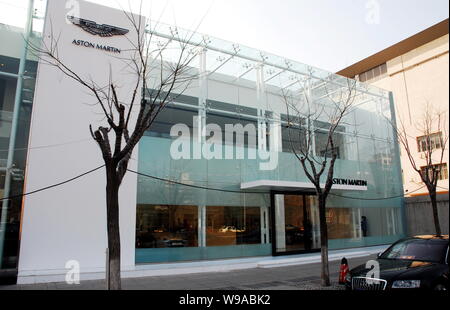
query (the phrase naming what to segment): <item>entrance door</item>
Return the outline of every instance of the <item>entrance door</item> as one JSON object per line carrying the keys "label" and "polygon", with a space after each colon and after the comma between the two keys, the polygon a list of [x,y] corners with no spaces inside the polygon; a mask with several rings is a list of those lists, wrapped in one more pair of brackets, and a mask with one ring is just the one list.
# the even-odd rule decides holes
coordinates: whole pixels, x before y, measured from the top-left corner
{"label": "entrance door", "polygon": [[316,210],[315,196],[303,194],[295,194],[287,193],[283,194],[277,193],[272,193],[272,209],[274,234],[272,242],[273,248],[273,255],[282,255],[304,253],[317,251],[319,246],[318,237],[319,228],[318,223],[318,214]]}

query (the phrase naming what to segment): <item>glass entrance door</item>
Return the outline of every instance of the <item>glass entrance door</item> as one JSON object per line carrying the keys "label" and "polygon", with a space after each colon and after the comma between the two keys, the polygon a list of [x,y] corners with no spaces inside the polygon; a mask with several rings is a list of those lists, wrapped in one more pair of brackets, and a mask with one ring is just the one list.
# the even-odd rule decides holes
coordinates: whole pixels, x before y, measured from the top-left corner
{"label": "glass entrance door", "polygon": [[318,215],[316,211],[315,196],[300,194],[273,194],[274,231],[273,250],[275,255],[292,254],[315,251],[318,247],[318,234],[319,230],[318,221]]}

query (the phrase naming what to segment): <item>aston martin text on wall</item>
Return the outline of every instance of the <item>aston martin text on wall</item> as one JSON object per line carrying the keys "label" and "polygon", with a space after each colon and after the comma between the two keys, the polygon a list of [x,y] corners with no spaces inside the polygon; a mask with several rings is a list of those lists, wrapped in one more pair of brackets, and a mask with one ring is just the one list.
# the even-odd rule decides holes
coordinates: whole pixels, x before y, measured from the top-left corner
{"label": "aston martin text on wall", "polygon": [[121,53],[121,50],[115,47],[108,46],[90,42],[89,41],[79,40],[74,39],[72,43],[73,44],[75,45],[84,47],[97,49],[102,50],[108,52],[117,53]]}
{"label": "aston martin text on wall", "polygon": [[333,180],[333,184],[338,185],[344,185],[357,186],[366,187],[368,186],[368,182],[365,180],[346,179],[334,178]]}

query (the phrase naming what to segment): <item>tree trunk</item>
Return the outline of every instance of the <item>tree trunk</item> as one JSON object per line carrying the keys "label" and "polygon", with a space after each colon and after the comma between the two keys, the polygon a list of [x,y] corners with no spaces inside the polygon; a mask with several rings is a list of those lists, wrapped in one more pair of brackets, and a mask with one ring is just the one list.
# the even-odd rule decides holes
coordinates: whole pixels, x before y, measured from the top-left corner
{"label": "tree trunk", "polygon": [[118,198],[120,182],[116,171],[116,167],[107,167],[107,184],[106,188],[107,204],[107,222],[108,244],[108,254],[109,274],[106,275],[109,286],[107,289],[114,290],[121,290],[120,261],[120,241],[119,218],[119,202]]}
{"label": "tree trunk", "polygon": [[437,202],[437,195],[435,190],[431,190],[429,193],[431,201],[432,210],[433,214],[434,222],[436,233],[439,237],[441,235],[441,231],[438,213]]}
{"label": "tree trunk", "polygon": [[319,213],[320,229],[321,251],[321,284],[326,287],[330,286],[329,268],[328,257],[328,235],[326,219],[326,202],[325,198],[321,195],[318,196],[319,206]]}

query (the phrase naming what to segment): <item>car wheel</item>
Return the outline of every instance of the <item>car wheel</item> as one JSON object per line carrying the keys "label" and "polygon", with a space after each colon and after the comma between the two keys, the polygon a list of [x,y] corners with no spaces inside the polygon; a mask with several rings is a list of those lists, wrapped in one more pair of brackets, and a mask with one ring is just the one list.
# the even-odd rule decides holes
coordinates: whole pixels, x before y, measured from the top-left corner
{"label": "car wheel", "polygon": [[445,291],[447,290],[447,287],[443,284],[437,284],[434,288],[434,290],[438,290]]}

